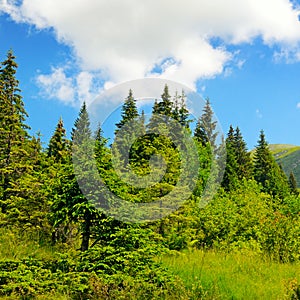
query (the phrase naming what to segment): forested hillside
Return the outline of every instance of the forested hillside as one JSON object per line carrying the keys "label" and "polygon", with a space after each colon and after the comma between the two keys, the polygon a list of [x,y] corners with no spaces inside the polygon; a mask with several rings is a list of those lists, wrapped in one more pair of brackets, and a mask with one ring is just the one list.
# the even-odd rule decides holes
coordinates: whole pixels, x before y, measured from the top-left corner
{"label": "forested hillside", "polygon": [[274,156],[278,164],[281,165],[287,176],[294,176],[297,183],[297,187],[299,188],[300,186],[300,148],[299,146],[287,145],[282,145],[278,144],[280,145],[270,145],[270,149]]}
{"label": "forested hillside", "polygon": [[[100,126],[93,133],[87,108],[84,102],[68,139],[63,120],[59,119],[47,147],[43,148],[39,136],[31,136],[26,122],[28,118],[17,78],[17,63],[13,52],[9,51],[0,68],[0,263],[0,296],[5,299],[242,299],[264,298],[269,299],[300,299],[300,205],[296,182],[293,176],[287,177],[273,156],[263,130],[259,133],[255,153],[250,155],[240,129],[230,127],[222,145],[217,144],[217,130],[208,98],[193,131],[184,93],[170,95],[167,84],[160,98],[153,105],[151,119],[146,124],[143,113],[139,113],[133,90],[128,91],[128,96],[124,101],[119,122],[115,126],[116,135],[130,120],[134,129],[116,138],[117,147],[111,148]],[[101,187],[94,189],[91,156],[95,159],[98,174],[111,193],[130,203],[150,203],[161,199],[176,189],[175,201],[169,204],[173,212],[159,219],[147,212],[148,222],[133,223],[131,218],[142,219],[146,216],[134,216],[125,214],[125,207],[115,207],[114,198],[108,197]],[[182,165],[185,158],[181,155],[183,146],[178,146],[170,139],[176,127],[180,123],[182,137],[190,136],[196,146],[199,168],[195,182],[189,182]],[[118,157],[118,167],[125,172],[130,169],[140,176],[149,178],[155,164],[150,158],[155,154],[164,157],[165,171],[158,182],[149,186],[133,186],[121,180],[120,175],[114,168],[113,157]],[[202,204],[202,194],[212,175],[220,184],[216,193],[206,206]],[[185,192],[177,187],[178,180],[183,177],[183,186],[193,184],[192,194],[177,210],[173,209]],[[244,272],[243,262],[254,275],[245,279],[239,290],[235,290],[235,280],[227,280]],[[163,135],[151,132],[162,122],[156,118],[158,113],[166,125]],[[221,146],[226,149],[226,165],[222,166],[216,158],[221,157]],[[89,177],[85,184],[90,194],[83,193],[77,181]],[[123,212],[122,218],[116,218],[106,213],[105,208],[114,207],[116,216]],[[274,271],[266,275],[259,265]],[[267,277],[267,286],[258,284]],[[225,271],[216,279],[213,273]],[[128,140],[134,140],[138,136],[131,148]],[[81,170],[75,170],[74,159]],[[128,158],[122,155],[130,149]],[[211,266],[205,265],[206,256]],[[186,259],[185,267],[179,264]],[[196,262],[190,266],[192,257]],[[233,268],[238,262],[239,268]]]}

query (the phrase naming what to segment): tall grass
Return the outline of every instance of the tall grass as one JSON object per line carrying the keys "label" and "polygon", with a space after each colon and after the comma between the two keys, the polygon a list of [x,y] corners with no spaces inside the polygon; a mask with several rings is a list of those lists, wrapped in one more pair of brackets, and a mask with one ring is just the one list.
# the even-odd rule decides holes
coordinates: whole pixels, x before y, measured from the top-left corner
{"label": "tall grass", "polygon": [[201,288],[205,293],[203,299],[300,299],[300,263],[288,264],[283,264],[272,261],[268,258],[249,251],[242,253],[228,253],[213,251],[194,250],[192,251],[168,255],[161,258],[162,263],[171,271],[182,279],[188,289],[192,290]]}
{"label": "tall grass", "polygon": [[[300,299],[300,262],[294,263],[279,263],[272,261],[269,257],[250,251],[231,253],[220,252],[211,250],[192,250],[183,252],[174,252],[158,259],[172,273],[179,276],[182,280],[183,286],[176,286],[174,290],[169,292],[163,299],[199,300],[202,299],[246,299],[291,299],[295,300]],[[55,258],[57,249],[48,245],[41,245],[33,239],[27,236],[21,239],[14,232],[8,231],[3,232],[3,228],[0,232],[0,260],[13,259],[17,260],[29,258],[44,259],[51,259]],[[144,291],[136,287],[133,290],[131,286],[132,291],[124,291],[124,295],[130,293],[133,299],[148,299]],[[71,299],[69,295],[59,294],[51,294],[40,295],[35,298],[40,300],[47,299]],[[8,297],[4,296],[0,298],[5,300],[16,299],[20,299],[12,295]],[[64,251],[70,251],[68,248]],[[109,299],[117,299],[113,297]]]}

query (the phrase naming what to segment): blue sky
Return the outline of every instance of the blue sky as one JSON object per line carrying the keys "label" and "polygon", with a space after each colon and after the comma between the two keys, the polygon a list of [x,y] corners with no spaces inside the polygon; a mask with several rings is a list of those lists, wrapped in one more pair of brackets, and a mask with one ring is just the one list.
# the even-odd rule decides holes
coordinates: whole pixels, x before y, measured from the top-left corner
{"label": "blue sky", "polygon": [[[36,0],[13,1],[0,0],[0,59],[4,60],[7,51],[12,47],[19,63],[18,77],[29,116],[28,122],[34,133],[40,131],[45,142],[49,139],[59,118],[63,118],[66,129],[70,132],[83,100],[89,103],[102,91],[122,82],[148,76],[177,81],[195,90],[205,98],[209,97],[225,134],[230,124],[239,126],[250,150],[255,146],[260,129],[264,129],[269,142],[300,145],[300,38],[299,3],[286,0],[246,0],[214,1],[191,0],[175,5],[173,1],[154,1],[150,3],[134,0],[120,1],[84,0],[80,1]],[[116,99],[117,106],[123,99]]]}

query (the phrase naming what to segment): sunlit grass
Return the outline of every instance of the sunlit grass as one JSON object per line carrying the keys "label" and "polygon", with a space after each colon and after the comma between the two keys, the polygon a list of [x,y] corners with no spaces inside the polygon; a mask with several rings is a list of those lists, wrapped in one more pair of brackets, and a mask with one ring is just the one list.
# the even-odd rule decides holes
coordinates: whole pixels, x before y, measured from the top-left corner
{"label": "sunlit grass", "polygon": [[198,286],[202,286],[208,299],[291,299],[292,295],[300,284],[300,266],[299,262],[294,264],[285,264],[277,263],[251,252],[241,253],[232,253],[228,254],[220,252],[196,250],[188,252],[165,256],[161,260],[173,273],[181,277],[187,288],[194,289]]}

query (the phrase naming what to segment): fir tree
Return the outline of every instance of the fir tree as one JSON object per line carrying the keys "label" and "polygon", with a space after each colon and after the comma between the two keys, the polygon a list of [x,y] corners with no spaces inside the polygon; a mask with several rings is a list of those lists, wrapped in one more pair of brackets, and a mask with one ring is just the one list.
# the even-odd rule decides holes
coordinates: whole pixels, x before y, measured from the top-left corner
{"label": "fir tree", "polygon": [[129,121],[134,119],[138,117],[139,115],[136,105],[136,100],[134,99],[132,90],[130,88],[128,97],[126,98],[124,103],[122,107],[122,112],[121,116],[122,118],[120,122],[116,124],[117,130],[116,128],[116,132]]}
{"label": "fir tree", "polygon": [[186,96],[183,90],[182,89],[182,93],[180,99],[181,101],[179,111],[179,121],[181,125],[187,127],[185,128],[189,128],[189,122],[190,124],[191,120],[189,120],[189,112],[187,108],[186,107]]}
{"label": "fir tree", "polygon": [[263,130],[262,129],[256,148],[254,156],[254,177],[256,181],[262,185],[263,191],[268,193],[274,196],[281,198],[285,197],[289,193],[288,181],[284,173],[276,162],[269,149]]}
{"label": "fir tree", "polygon": [[[58,175],[59,186],[56,184],[57,199],[52,206],[53,222],[57,229],[63,224],[63,228],[68,228],[73,223],[78,224],[81,235],[81,251],[86,251],[89,247],[91,238],[94,238],[94,228],[98,226],[101,215],[100,211],[95,208],[96,201],[99,201],[99,196],[95,178],[97,174],[97,170],[93,167],[92,159],[95,155],[95,143],[92,138],[89,118],[85,103],[83,103],[78,117],[75,122],[71,133],[72,155],[72,159],[64,159],[62,165],[60,162],[60,171]],[[85,189],[84,192],[89,192],[89,196],[93,199],[94,203],[88,201],[82,192],[81,188]],[[61,138],[63,130],[59,130]],[[54,138],[56,131],[52,141],[61,139]],[[80,188],[78,182],[82,183]],[[59,124],[58,128],[61,128]],[[99,156],[99,148],[98,153]]]}
{"label": "fir tree", "polygon": [[[73,161],[76,174],[76,180],[73,181],[73,186],[69,196],[71,201],[70,211],[71,213],[70,217],[72,217],[74,221],[80,223],[82,240],[81,245],[81,251],[84,251],[88,249],[93,232],[93,227],[97,225],[102,214],[95,208],[95,204],[88,201],[81,191],[82,188],[85,188],[85,192],[88,192],[95,202],[99,201],[99,196],[97,193],[95,175],[96,170],[93,167],[91,160],[94,156],[95,150],[95,144],[92,138],[92,133],[90,127],[90,122],[85,103],[83,103],[79,115],[74,124],[71,135]],[[81,188],[80,190],[77,181],[81,181]]]}
{"label": "fir tree", "polygon": [[52,226],[52,243],[54,244],[58,241],[66,242],[71,231],[70,216],[69,218],[70,210],[69,190],[75,185],[75,180],[73,172],[71,153],[70,142],[66,137],[66,131],[64,127],[62,118],[60,118],[53,134],[50,140],[47,148],[48,166],[47,172],[48,176],[48,185],[51,187],[49,191],[49,197],[52,198],[52,202],[50,206],[50,212],[49,216]]}
{"label": "fir tree", "polygon": [[55,162],[61,161],[65,158],[65,154],[64,153],[67,149],[68,147],[68,143],[66,137],[66,132],[64,127],[62,118],[60,118],[57,125],[54,133],[50,140],[47,150],[47,155],[50,157],[54,158]]}
{"label": "fir tree", "polygon": [[216,128],[217,122],[213,120],[213,112],[210,103],[209,99],[207,99],[203,111],[202,115],[198,119],[194,133],[195,138],[204,146],[208,144],[214,149],[216,145],[215,145],[218,132],[216,132]]}
{"label": "fir tree", "polygon": [[156,109],[153,109],[153,112],[163,115],[167,116],[168,117],[172,117],[172,109],[173,103],[172,105],[171,97],[169,93],[169,89],[167,83],[164,88],[163,94],[161,96],[162,101],[159,102]]}
{"label": "fir tree", "polygon": [[253,167],[252,161],[250,155],[251,154],[247,151],[247,147],[240,130],[237,126],[235,132],[234,136],[234,140],[233,145],[237,163],[237,176],[239,180],[244,179],[242,178],[250,179],[252,175]]}
{"label": "fir tree", "polygon": [[231,125],[226,139],[226,165],[222,185],[226,190],[232,190],[238,187],[238,183],[242,181],[242,179],[250,179],[252,175],[253,165],[250,157],[250,153],[247,151],[246,144],[238,127],[234,130]]}
{"label": "fir tree", "polygon": [[172,116],[174,120],[179,121],[180,119],[179,115],[180,105],[179,103],[180,97],[178,94],[177,90],[173,98],[173,109]]}
{"label": "fir tree", "polygon": [[238,176],[237,172],[238,166],[235,148],[235,133],[233,127],[230,125],[226,140],[226,163],[224,175],[222,180],[222,184],[221,184],[224,189],[228,191],[236,188],[238,184]]}
{"label": "fir tree", "polygon": [[12,51],[9,51],[6,59],[2,64],[2,68],[0,70],[0,178],[1,208],[4,213],[7,206],[6,202],[9,197],[14,194],[13,183],[23,175],[30,166],[28,160],[31,150],[28,143],[30,139],[26,129],[30,129],[25,123],[27,115],[22,98],[20,94],[19,83],[15,76],[18,65],[15,61],[15,57]]}

